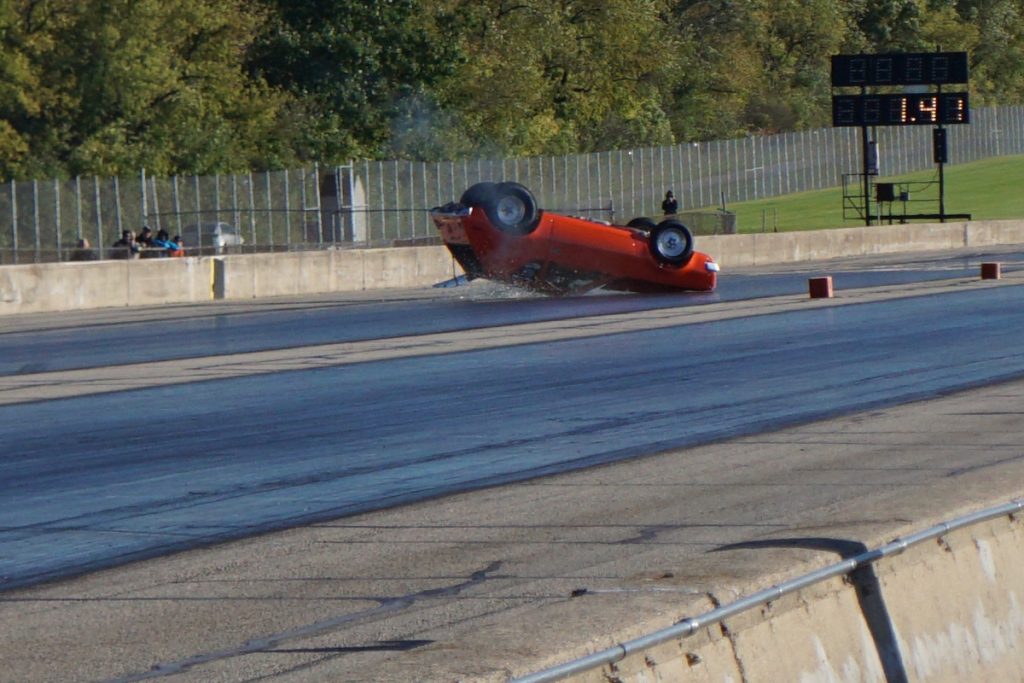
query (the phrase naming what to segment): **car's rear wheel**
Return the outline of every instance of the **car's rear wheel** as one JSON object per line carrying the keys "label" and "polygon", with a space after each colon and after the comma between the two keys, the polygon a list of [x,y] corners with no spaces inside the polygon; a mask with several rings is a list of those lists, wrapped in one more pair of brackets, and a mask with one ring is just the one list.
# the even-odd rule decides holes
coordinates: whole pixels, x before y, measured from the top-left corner
{"label": "car's rear wheel", "polygon": [[677,266],[687,263],[693,254],[693,236],[689,229],[683,224],[677,220],[669,219],[658,224],[651,234],[649,243],[652,254],[659,262]]}
{"label": "car's rear wheel", "polygon": [[483,210],[491,223],[497,229],[511,234],[526,235],[538,225],[540,215],[535,198],[527,188],[517,183],[511,182],[496,183],[484,182],[473,185],[464,192],[460,201],[463,205]]}
{"label": "car's rear wheel", "polygon": [[463,205],[469,207],[483,207],[491,201],[496,190],[497,184],[492,182],[481,182],[473,185],[464,192],[459,202]]}
{"label": "car's rear wheel", "polygon": [[657,224],[651,218],[645,217],[639,217],[631,220],[627,223],[627,227],[636,228],[648,231],[654,230]]}
{"label": "car's rear wheel", "polygon": [[505,182],[497,184],[490,202],[484,203],[484,209],[490,221],[494,227],[504,232],[521,235],[528,234],[537,226],[540,216],[535,198],[525,186],[512,182]]}

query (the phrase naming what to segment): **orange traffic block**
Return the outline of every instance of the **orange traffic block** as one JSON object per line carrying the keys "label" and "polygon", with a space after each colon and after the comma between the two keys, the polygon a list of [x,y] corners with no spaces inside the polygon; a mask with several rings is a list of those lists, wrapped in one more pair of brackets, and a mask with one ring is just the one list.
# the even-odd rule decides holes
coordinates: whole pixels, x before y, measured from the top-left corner
{"label": "orange traffic block", "polygon": [[997,262],[981,263],[981,279],[1001,279],[1001,264]]}
{"label": "orange traffic block", "polygon": [[822,277],[809,278],[809,293],[811,298],[833,298],[833,284],[831,275]]}

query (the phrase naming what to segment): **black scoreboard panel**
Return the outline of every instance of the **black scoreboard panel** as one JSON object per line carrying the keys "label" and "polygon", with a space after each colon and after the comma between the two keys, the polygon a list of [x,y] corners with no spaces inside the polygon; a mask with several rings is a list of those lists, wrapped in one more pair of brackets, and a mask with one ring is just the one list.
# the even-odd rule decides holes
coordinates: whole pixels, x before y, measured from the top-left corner
{"label": "black scoreboard panel", "polygon": [[964,92],[950,93],[915,93],[893,94],[832,95],[833,127],[852,126],[889,126],[969,124],[968,94]]}
{"label": "black scoreboard panel", "polygon": [[966,52],[944,52],[940,53],[910,53],[835,55],[831,57],[831,82],[833,87],[904,85],[933,85],[960,84],[968,82],[968,61]]}

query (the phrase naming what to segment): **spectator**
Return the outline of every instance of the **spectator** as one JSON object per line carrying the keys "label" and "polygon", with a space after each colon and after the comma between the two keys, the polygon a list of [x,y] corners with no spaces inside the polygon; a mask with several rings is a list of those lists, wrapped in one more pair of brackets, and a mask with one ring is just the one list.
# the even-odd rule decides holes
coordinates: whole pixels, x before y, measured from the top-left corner
{"label": "spectator", "polygon": [[142,248],[147,248],[153,246],[153,235],[151,230],[148,225],[143,227],[137,239],[137,241]]}
{"label": "spectator", "polygon": [[112,258],[125,259],[137,258],[139,254],[140,250],[139,244],[136,242],[134,234],[129,230],[124,230],[120,239],[115,242],[112,246]]}
{"label": "spectator", "polygon": [[159,250],[159,253],[155,252],[153,256],[166,257],[171,256],[173,251],[177,250],[177,244],[171,241],[166,230],[160,229],[157,233],[156,237],[151,241],[151,247],[155,250]]}
{"label": "spectator", "polygon": [[171,250],[170,255],[174,257],[183,257],[186,255],[185,246],[183,240],[180,235],[175,235],[172,241],[173,246],[174,244],[174,249]]}
{"label": "spectator", "polygon": [[70,253],[70,261],[90,261],[97,260],[98,257],[96,253],[92,248],[88,240],[84,238],[82,238],[77,241],[75,249]]}
{"label": "spectator", "polygon": [[678,213],[678,203],[674,196],[673,192],[670,190],[666,192],[664,201],[662,203],[662,210],[665,215],[670,215]]}

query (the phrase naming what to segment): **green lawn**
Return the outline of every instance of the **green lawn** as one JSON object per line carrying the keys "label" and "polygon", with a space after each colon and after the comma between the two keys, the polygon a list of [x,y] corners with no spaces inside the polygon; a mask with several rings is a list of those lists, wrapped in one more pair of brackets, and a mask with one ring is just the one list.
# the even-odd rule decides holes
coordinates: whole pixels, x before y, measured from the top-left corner
{"label": "green lawn", "polygon": [[[944,166],[945,213],[969,213],[974,220],[1024,218],[1024,155],[996,158],[965,164]],[[742,233],[766,230],[790,231],[862,226],[865,222],[849,211],[850,219],[843,219],[842,187],[788,195],[769,199],[737,203],[727,206],[728,210],[736,213],[738,231]],[[938,213],[938,174],[936,169],[898,177],[879,177],[878,182],[908,182],[911,201],[907,206],[907,213]],[[901,202],[894,202],[891,207],[895,214],[903,210]]]}

